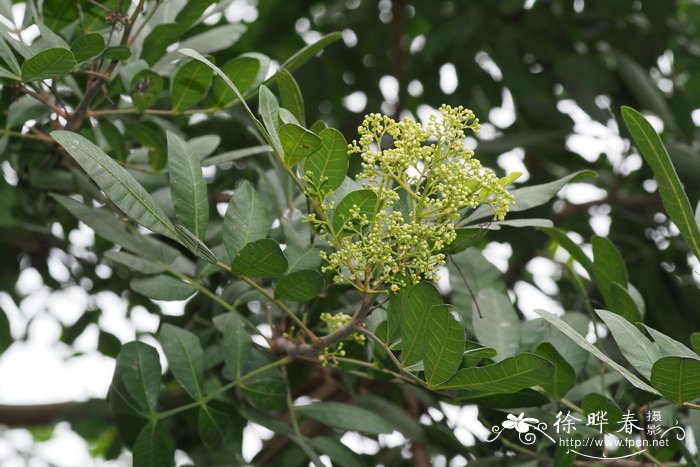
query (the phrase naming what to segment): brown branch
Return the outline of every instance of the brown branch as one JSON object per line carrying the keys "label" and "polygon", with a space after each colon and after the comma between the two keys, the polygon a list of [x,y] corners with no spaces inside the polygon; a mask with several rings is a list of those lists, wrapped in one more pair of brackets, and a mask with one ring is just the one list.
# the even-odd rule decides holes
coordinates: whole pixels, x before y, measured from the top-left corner
{"label": "brown branch", "polygon": [[61,108],[50,101],[47,97],[37,93],[29,88],[22,86],[18,86],[18,89],[22,92],[34,98],[52,110],[58,115],[64,118],[68,117],[67,113]]}

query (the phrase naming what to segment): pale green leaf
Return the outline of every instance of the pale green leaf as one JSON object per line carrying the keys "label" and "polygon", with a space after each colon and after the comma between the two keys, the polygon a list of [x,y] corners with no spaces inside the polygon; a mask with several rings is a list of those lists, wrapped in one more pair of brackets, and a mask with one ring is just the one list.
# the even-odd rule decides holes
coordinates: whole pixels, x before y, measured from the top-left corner
{"label": "pale green leaf", "polygon": [[199,239],[204,237],[209,221],[209,207],[207,187],[199,161],[187,143],[174,133],[167,131],[168,155],[168,168],[170,180],[170,191],[178,220]]}
{"label": "pale green leaf", "polygon": [[132,290],[152,299],[159,300],[170,301],[183,300],[190,297],[194,293],[194,289],[188,284],[180,280],[168,275],[157,275],[141,278],[135,278],[130,281],[130,286]]}
{"label": "pale green leaf", "polygon": [[283,123],[279,116],[279,105],[277,100],[273,93],[265,86],[261,85],[259,89],[259,110],[266,132],[269,137],[271,146],[273,146],[278,154],[283,155],[284,153],[278,132]]}
{"label": "pale green leaf", "polygon": [[193,399],[198,400],[203,397],[204,354],[198,337],[190,332],[167,323],[164,323],[161,327],[158,337],[168,362],[170,370],[177,381]]}
{"label": "pale green leaf", "polygon": [[165,82],[161,76],[149,69],[143,69],[134,75],[130,82],[129,89],[129,94],[132,100],[134,106],[137,110],[142,111],[154,105],[157,100],[160,96]]}
{"label": "pale green leaf", "polygon": [[175,226],[180,242],[194,254],[200,258],[212,264],[216,264],[218,262],[218,258],[214,253],[203,241],[198,238],[188,229],[180,224],[176,224]]}
{"label": "pale green leaf", "polygon": [[286,109],[290,111],[301,125],[305,125],[305,115],[304,102],[298,84],[290,72],[284,68],[277,69],[277,75],[276,80],[280,96],[282,106]]}
{"label": "pale green leaf", "polygon": [[165,267],[157,262],[122,251],[107,251],[104,256],[111,261],[129,268],[134,271],[144,274],[157,274],[165,271]]}
{"label": "pale green leaf", "polygon": [[121,377],[121,382],[130,397],[137,403],[140,410],[146,414],[154,414],[156,410],[160,388],[161,368],[159,357],[155,348],[139,341],[132,341],[122,346],[116,362],[116,370]]}
{"label": "pale green leaf", "polygon": [[680,342],[646,325],[643,325],[647,331],[651,336],[657,345],[661,356],[675,356],[700,359],[700,356],[692,350]]}
{"label": "pale green leaf", "polygon": [[629,322],[624,318],[614,313],[604,310],[596,310],[596,312],[606,325],[610,331],[622,354],[637,372],[649,380],[653,363],[662,356],[656,343],[653,343],[640,332],[637,327]]}
{"label": "pale green leaf", "polygon": [[443,304],[443,299],[433,284],[426,282],[421,282],[404,288],[392,301],[398,300],[398,312],[401,316],[400,328],[402,340],[401,362],[404,367],[408,367],[417,363],[423,359],[424,355],[425,337],[430,321],[429,311],[433,306]]}
{"label": "pale green leaf", "polygon": [[[264,64],[258,59],[257,54],[249,56],[245,55],[231,59],[222,65],[221,69],[226,75],[236,86],[240,92],[244,92],[256,83],[261,70]],[[223,107],[230,103],[236,99],[236,95],[220,77],[214,78],[213,91],[218,107]]]}
{"label": "pale green leaf", "polygon": [[555,315],[543,310],[534,310],[534,312],[564,333],[578,345],[603,362],[610,366],[619,373],[633,385],[639,389],[658,395],[657,391],[625,368],[618,364],[592,344],[583,336],[576,331],[570,326]]}
{"label": "pale green leaf", "polygon": [[243,321],[233,314],[225,314],[214,317],[213,322],[215,326],[223,335],[223,339],[224,361],[228,369],[235,379],[240,378],[247,364],[252,348],[252,341],[250,336],[245,330],[245,325]]}
{"label": "pale green leaf", "polygon": [[202,161],[202,166],[206,167],[211,166],[228,163],[241,159],[255,155],[267,153],[272,150],[270,146],[266,145],[260,145],[242,149],[229,151],[212,156],[207,158]]}
{"label": "pale green leaf", "polygon": [[350,228],[352,224],[359,224],[357,219],[353,217],[351,210],[358,209],[360,216],[366,216],[367,220],[371,222],[376,214],[378,201],[377,196],[374,192],[368,189],[364,189],[351,192],[338,203],[333,213],[331,225],[334,231],[338,233],[346,228]]}
{"label": "pale green leaf", "polygon": [[177,240],[177,234],[172,223],[148,193],[134,178],[131,174],[103,152],[98,146],[79,134],[67,131],[59,130],[50,134],[81,166],[95,182],[122,211],[137,222],[151,230]]}
{"label": "pale green leaf", "polygon": [[576,384],[576,374],[572,366],[557,351],[551,343],[545,342],[539,345],[535,350],[535,354],[544,358],[550,362],[553,366],[553,372],[551,380],[549,382],[541,384],[542,388],[557,400],[564,398],[569,390]]}
{"label": "pale green leaf", "polygon": [[342,38],[342,34],[338,32],[334,32],[321,37],[321,38],[315,42],[306,46],[298,51],[285,61],[280,67],[285,69],[290,72],[293,72],[321,51],[327,46],[341,39]]}
{"label": "pale green leaf", "polygon": [[272,222],[272,218],[266,205],[256,190],[247,180],[239,185],[231,198],[224,219],[223,238],[229,258],[234,258],[245,245],[251,242],[263,239],[267,236]]}
{"label": "pale green leaf", "polygon": [[520,334],[520,321],[507,294],[488,287],[478,292],[476,298],[481,310],[482,318],[476,313],[472,313],[472,325],[476,338],[482,345],[495,348],[498,352],[495,360],[501,360],[515,354],[519,348]]}

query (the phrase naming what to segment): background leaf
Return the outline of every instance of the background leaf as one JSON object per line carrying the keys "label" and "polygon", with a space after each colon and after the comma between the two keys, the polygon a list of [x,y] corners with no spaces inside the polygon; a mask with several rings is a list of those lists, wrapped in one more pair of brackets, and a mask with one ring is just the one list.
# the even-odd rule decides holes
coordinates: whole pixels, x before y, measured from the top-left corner
{"label": "background leaf", "polygon": [[464,328],[458,311],[453,305],[435,305],[428,310],[428,321],[424,344],[424,363],[426,380],[431,386],[435,386],[446,381],[452,377],[459,367],[462,360],[462,355],[464,351]]}
{"label": "background leaf", "polygon": [[133,447],[133,463],[134,467],[169,467],[174,465],[174,448],[162,425],[158,422],[149,422],[140,432]]}
{"label": "background leaf", "polygon": [[329,192],[334,190],[341,185],[347,173],[348,167],[347,142],[340,131],[330,128],[325,128],[319,134],[321,142],[321,146],[304,161],[304,173],[310,173],[309,177],[322,195],[322,197]]}
{"label": "background leaf", "polygon": [[189,297],[194,293],[194,289],[186,283],[171,276],[162,274],[140,278],[135,278],[130,281],[130,285],[131,289],[147,297],[157,300],[173,301],[176,300],[183,300]]}
{"label": "background leaf", "polygon": [[224,218],[223,237],[227,252],[230,258],[234,258],[246,244],[266,237],[272,223],[271,217],[268,209],[258,193],[250,183],[246,181],[240,184],[231,198]]}
{"label": "background leaf", "polygon": [[273,239],[262,239],[251,243],[247,243],[238,253],[234,259],[231,266],[231,271],[235,274],[256,277],[277,277],[282,275],[287,269],[288,265],[287,261],[278,244]]}
{"label": "background leaf", "polygon": [[213,71],[207,65],[196,60],[191,60],[180,67],[176,72],[171,83],[171,98],[172,102],[171,107],[176,112],[181,112],[192,108],[202,100],[208,92],[213,76]]}
{"label": "background leaf", "polygon": [[275,299],[295,301],[307,301],[316,297],[323,290],[324,282],[323,276],[316,270],[301,269],[290,273],[281,278],[274,288]]}
{"label": "background leaf", "polygon": [[44,50],[35,55],[24,62],[21,67],[21,75],[23,81],[34,81],[54,78],[60,76],[67,74],[77,63],[73,54],[69,49],[57,47]]}
{"label": "background leaf", "polygon": [[390,433],[395,429],[383,419],[374,413],[353,405],[335,402],[319,402],[308,405],[296,407],[295,410],[300,414],[314,419],[329,426],[344,430],[359,431],[364,433],[375,434]]}
{"label": "background leaf", "polygon": [[204,369],[204,354],[198,337],[190,332],[164,322],[159,333],[159,340],[169,364],[169,368],[175,378],[191,397],[196,400],[201,399],[204,395],[202,390]]}
{"label": "background leaf", "polygon": [[692,358],[678,357],[663,357],[655,362],[651,371],[651,381],[654,387],[667,399],[678,404],[691,401],[700,397],[700,360]]}
{"label": "background leaf", "polygon": [[161,376],[161,367],[157,351],[152,347],[137,340],[123,345],[116,362],[116,370],[121,376],[124,387],[143,412],[147,414],[154,414],[157,407]]}
{"label": "background leaf", "polygon": [[436,288],[429,282],[420,282],[402,289],[398,311],[401,315],[401,333],[402,341],[401,362],[404,367],[408,367],[422,360],[424,355],[425,335],[430,322],[430,311],[436,305],[443,305],[443,300]]}

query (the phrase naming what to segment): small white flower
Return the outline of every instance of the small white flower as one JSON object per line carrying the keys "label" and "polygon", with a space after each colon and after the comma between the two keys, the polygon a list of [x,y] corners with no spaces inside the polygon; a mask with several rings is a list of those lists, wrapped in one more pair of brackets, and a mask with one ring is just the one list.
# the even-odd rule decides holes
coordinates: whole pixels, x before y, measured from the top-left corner
{"label": "small white flower", "polygon": [[536,425],[540,421],[535,418],[528,418],[524,417],[524,413],[521,412],[517,417],[512,414],[507,414],[507,420],[502,422],[502,426],[507,429],[515,429],[520,433],[527,433],[532,425]]}

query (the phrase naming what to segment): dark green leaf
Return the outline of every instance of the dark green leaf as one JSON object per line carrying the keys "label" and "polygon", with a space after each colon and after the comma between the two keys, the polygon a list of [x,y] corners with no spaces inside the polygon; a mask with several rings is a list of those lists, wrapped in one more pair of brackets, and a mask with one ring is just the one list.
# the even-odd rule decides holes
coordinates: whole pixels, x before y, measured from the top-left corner
{"label": "dark green leaf", "polygon": [[211,450],[215,451],[221,448],[226,440],[231,428],[231,418],[225,413],[207,405],[202,405],[198,412],[198,424],[200,436],[206,447]]}
{"label": "dark green leaf", "polygon": [[234,258],[245,245],[251,242],[263,239],[267,236],[272,222],[271,216],[267,207],[254,187],[245,180],[236,190],[231,198],[224,219],[223,238],[229,258]]}
{"label": "dark green leaf", "polygon": [[292,167],[302,161],[321,147],[321,141],[318,136],[302,127],[293,123],[285,123],[278,129],[278,134],[282,148],[284,152],[284,159],[287,166]]}
{"label": "dark green leaf", "polygon": [[346,195],[336,207],[333,214],[332,222],[331,222],[333,230],[337,233],[344,229],[349,228],[352,224],[357,223],[358,219],[354,218],[351,211],[357,209],[360,216],[366,216],[367,220],[371,222],[376,214],[378,200],[376,195],[372,190],[361,190],[353,191]]}
{"label": "dark green leaf", "polygon": [[311,184],[320,195],[321,199],[325,198],[325,195],[339,187],[342,183],[348,171],[348,166],[347,143],[341,132],[333,128],[325,128],[319,134],[321,144],[320,148],[306,159],[304,163],[304,171],[309,177]]}
{"label": "dark green leaf", "polygon": [[103,56],[105,59],[119,61],[128,60],[131,56],[131,49],[126,46],[118,45],[120,46],[112,46],[105,49]]}
{"label": "dark green leaf", "polygon": [[591,278],[595,277],[595,270],[593,262],[590,259],[577,243],[567,236],[565,231],[557,228],[543,228],[541,230],[549,235],[551,239],[561,246],[563,248],[577,261],[585,268]]}
{"label": "dark green leaf", "polygon": [[324,282],[323,276],[317,271],[302,269],[290,273],[281,278],[274,288],[275,299],[295,301],[307,301],[316,297],[323,290]]}
{"label": "dark green leaf", "polygon": [[661,394],[665,398],[677,404],[688,402],[700,397],[700,360],[694,358],[676,357],[663,357],[655,362],[651,371],[651,380],[652,384]]}
{"label": "dark green leaf", "polygon": [[321,250],[317,248],[307,247],[302,247],[288,244],[284,252],[288,260],[289,266],[287,273],[290,273],[298,270],[305,269],[318,270],[321,265],[322,261],[320,254]]}
{"label": "dark green leaf", "polygon": [[553,366],[548,360],[531,353],[522,353],[493,364],[480,367],[469,368],[460,370],[453,378],[437,387],[441,389],[453,389],[457,388],[475,390],[489,394],[510,393],[549,382],[554,372]]}
{"label": "dark green leaf", "polygon": [[194,254],[200,258],[212,264],[215,264],[219,261],[213,251],[211,250],[198,238],[188,229],[180,224],[176,224],[175,226],[180,242]]}
{"label": "dark green leaf", "polygon": [[77,38],[71,45],[71,50],[77,63],[81,63],[100,54],[105,49],[105,42],[101,34],[97,33],[88,33]]}
{"label": "dark green leaf", "polygon": [[[621,75],[623,80],[632,94],[641,102],[644,107],[653,112],[660,117],[669,128],[676,128],[676,123],[672,112],[661,91],[650,77],[647,71],[625,54],[619,52],[615,53]],[[625,116],[623,110],[623,117],[627,121]]]}
{"label": "dark green leaf", "polygon": [[293,72],[321,51],[327,46],[336,41],[340,40],[343,36],[338,32],[334,32],[321,37],[318,41],[306,46],[295,53],[280,66],[290,72]]}
{"label": "dark green leaf", "polygon": [[364,465],[364,463],[358,455],[339,441],[333,438],[325,436],[320,436],[307,441],[311,446],[319,452],[328,456],[341,467],[356,467],[360,465]]}
{"label": "dark green leaf", "polygon": [[565,397],[567,393],[576,383],[576,375],[574,370],[570,364],[559,354],[552,344],[546,342],[540,344],[535,351],[536,354],[548,360],[553,366],[553,376],[549,382],[542,384],[543,389],[553,396],[556,399],[561,399]]}
{"label": "dark green leaf", "polygon": [[189,0],[183,7],[177,15],[174,22],[179,25],[184,30],[190,27],[201,17],[204,12],[214,1],[212,0]]}
{"label": "dark green leaf", "polygon": [[149,422],[142,430],[137,437],[132,450],[133,454],[133,467],[169,467],[174,465],[174,448],[171,441],[164,428],[159,422]]}
{"label": "dark green leaf", "polygon": [[[608,426],[612,427],[622,420],[622,412],[616,404],[603,395],[595,393],[592,393],[587,395],[583,398],[581,406],[583,409],[585,414],[587,415],[598,412],[604,412],[607,416]],[[605,431],[605,424],[602,429]]]}
{"label": "dark green leaf", "polygon": [[180,25],[173,23],[166,23],[155,26],[145,39],[143,43],[141,58],[151,65],[163,57],[168,46],[176,41],[185,31]]}
{"label": "dark green leaf", "polygon": [[160,207],[154,201],[145,189],[135,180],[131,174],[118,164],[91,141],[76,133],[61,130],[52,132],[51,136],[73,157],[115,204],[130,217],[137,222],[155,232],[177,240],[177,235],[173,225]]}
{"label": "dark green leaf", "polygon": [[130,287],[135,291],[143,295],[152,299],[170,301],[179,300],[183,300],[189,297],[194,293],[194,289],[188,284],[180,280],[168,275],[158,275],[141,278],[135,278],[130,281]]}
{"label": "dark green leaf", "polygon": [[[248,89],[256,82],[262,66],[262,62],[253,56],[241,56],[230,60],[220,67],[221,69],[242,93]],[[235,94],[221,78],[214,78],[213,91],[218,107],[224,107],[236,98]]]}
{"label": "dark green leaf", "polygon": [[279,105],[275,96],[266,86],[261,85],[259,89],[259,110],[267,135],[269,135],[270,143],[276,150],[277,154],[284,155],[279,136],[278,131],[283,124],[279,116]]}
{"label": "dark green leaf", "polygon": [[227,163],[254,155],[262,154],[271,152],[272,148],[267,145],[260,145],[243,149],[224,152],[205,159],[202,162],[202,166],[212,166]]}
{"label": "dark green leaf", "polygon": [[637,111],[629,107],[622,107],[621,112],[627,126],[634,140],[646,162],[651,167],[658,182],[659,192],[668,215],[678,227],[683,237],[696,257],[700,260],[700,230],[695,221],[691,205],[669,156],[659,136],[649,122]]}
{"label": "dark green leaf", "polygon": [[198,337],[190,332],[164,322],[161,327],[158,338],[168,361],[170,370],[177,381],[193,399],[198,400],[204,396],[202,390],[204,367],[204,354]]}
{"label": "dark green leaf", "polygon": [[595,346],[587,341],[585,337],[580,334],[569,325],[555,315],[543,310],[534,310],[534,312],[565,334],[578,345],[617,371],[634,386],[641,390],[649,392],[653,394],[658,394],[657,391],[628,370],[615,362]]}
{"label": "dark green leaf", "polygon": [[213,70],[205,64],[196,60],[191,60],[180,67],[175,74],[171,82],[171,98],[172,102],[171,107],[176,112],[180,112],[192,108],[204,98],[208,91],[213,77]]}
{"label": "dark green leaf", "polygon": [[235,257],[231,266],[231,270],[234,274],[239,275],[257,277],[280,277],[287,269],[288,263],[277,242],[271,239],[262,239],[251,243],[247,243],[238,253]]}
{"label": "dark green leaf", "polygon": [[404,367],[408,367],[417,363],[424,358],[425,337],[430,321],[430,316],[429,312],[434,306],[443,304],[443,299],[433,284],[426,282],[421,282],[404,288],[400,294],[400,307],[398,311],[401,316],[401,333],[402,341],[401,362]]}
{"label": "dark green leaf", "polygon": [[609,306],[610,310],[623,317],[631,323],[636,323],[642,321],[640,311],[636,303],[628,289],[616,282],[612,282],[609,297]]}
{"label": "dark green leaf", "polygon": [[364,433],[375,434],[391,433],[395,429],[381,417],[374,413],[356,406],[348,404],[335,402],[319,402],[308,405],[297,407],[295,410],[300,414],[314,419],[329,426],[343,430],[354,431],[359,431]]}
{"label": "dark green leaf", "polygon": [[250,355],[252,347],[252,341],[250,336],[245,330],[243,321],[239,318],[232,314],[225,314],[214,317],[213,321],[215,326],[224,336],[223,344],[224,352],[224,359],[226,366],[235,379],[240,378]]}
{"label": "dark green leaf", "polygon": [[425,378],[430,386],[436,386],[450,379],[459,368],[465,346],[464,329],[459,312],[454,306],[444,304],[431,307],[427,312],[428,320],[424,343],[424,358]]}
{"label": "dark green leaf", "polygon": [[284,108],[290,111],[301,125],[305,125],[305,115],[304,104],[300,89],[296,81],[290,72],[283,68],[277,70],[277,76],[276,80],[281,100],[281,103]]}
{"label": "dark green leaf", "polygon": [[160,96],[163,89],[163,78],[156,73],[148,69],[145,69],[138,72],[131,80],[129,93],[135,108],[140,111],[147,109],[153,105]]}
{"label": "dark green leaf", "polygon": [[700,332],[695,332],[690,335],[691,346],[696,353],[700,355]]}
{"label": "dark green leaf", "polygon": [[155,414],[160,387],[161,369],[158,353],[153,347],[138,341],[134,341],[123,345],[116,362],[116,370],[121,377],[121,382],[130,397],[137,403],[140,410],[147,414]]}
{"label": "dark green leaf", "polygon": [[205,234],[209,220],[209,207],[207,187],[198,158],[193,153],[190,146],[176,134],[168,131],[167,135],[168,149],[168,165],[170,180],[170,189],[178,220],[198,238],[203,238]]}
{"label": "dark green leaf", "polygon": [[21,67],[21,72],[22,80],[26,82],[39,80],[50,79],[62,76],[68,73],[77,63],[73,54],[69,49],[58,47],[44,50],[35,55],[24,62]]}

